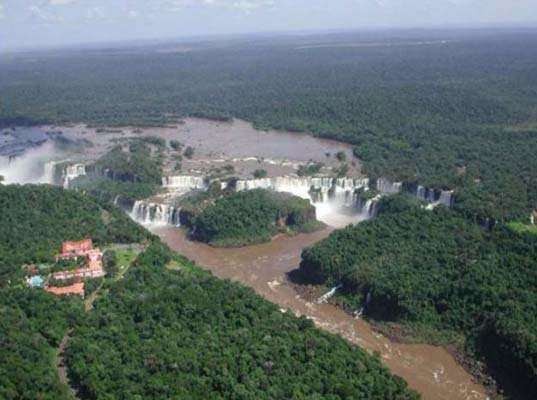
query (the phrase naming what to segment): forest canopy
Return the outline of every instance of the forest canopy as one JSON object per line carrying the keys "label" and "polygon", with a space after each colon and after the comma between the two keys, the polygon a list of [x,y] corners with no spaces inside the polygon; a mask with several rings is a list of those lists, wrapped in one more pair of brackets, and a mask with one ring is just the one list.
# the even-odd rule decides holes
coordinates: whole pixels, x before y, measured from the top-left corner
{"label": "forest canopy", "polygon": [[537,34],[534,30],[450,31],[367,32],[249,40],[238,39],[225,42],[190,42],[191,51],[180,53],[165,50],[175,46],[172,42],[133,48],[88,50],[84,52],[59,51],[5,56],[0,62],[0,126],[14,124],[84,122],[93,125],[171,125],[187,115],[225,120],[234,117],[246,119],[258,127],[303,131],[353,144],[368,176],[412,182],[439,189],[457,189],[457,202],[470,213],[497,220],[527,219],[530,211],[537,208],[537,123],[535,111],[537,103]]}
{"label": "forest canopy", "polygon": [[468,350],[483,358],[504,384],[513,380],[518,387],[524,387],[528,398],[537,395],[536,376],[537,310],[537,236],[525,231],[517,231],[505,226],[498,226],[491,231],[487,231],[450,210],[440,206],[433,211],[426,210],[409,197],[402,195],[384,199],[380,205],[378,218],[334,232],[326,239],[303,251],[301,266],[302,274],[317,283],[343,284],[343,300],[350,309],[359,310],[362,306],[367,317],[382,321],[393,321],[416,327],[462,332],[468,339]]}
{"label": "forest canopy", "polygon": [[[419,398],[403,380],[390,374],[380,360],[349,344],[343,339],[316,329],[311,321],[285,312],[239,284],[214,278],[182,257],[171,252],[168,247],[130,220],[117,209],[78,192],[47,186],[0,186],[0,204],[3,208],[0,243],[11,248],[1,248],[2,261],[10,267],[3,269],[5,286],[0,288],[0,398],[10,400],[67,400],[72,398],[69,388],[60,382],[56,368],[59,345],[63,338],[69,337],[66,353],[66,363],[71,385],[80,399],[161,399],[165,398],[220,399],[326,398],[335,400],[352,398],[408,400]],[[31,289],[14,280],[22,262],[36,262],[50,259],[64,239],[78,239],[91,236],[99,245],[115,242],[127,243],[145,241],[148,245],[123,275],[105,279],[105,286],[90,311],[85,313],[81,298],[58,298],[40,289]],[[173,263],[174,271],[166,268]]]}
{"label": "forest canopy", "polygon": [[33,400],[37,399],[56,400],[71,400],[67,387],[61,384],[54,366],[57,348],[65,333],[83,318],[83,306],[80,298],[60,299],[40,289],[29,289],[22,281],[24,274],[22,264],[48,262],[58,253],[62,241],[92,238],[99,247],[112,243],[132,243],[152,238],[151,234],[141,228],[120,211],[107,203],[101,203],[90,197],[79,193],[45,185],[37,186],[0,185],[0,278],[0,398],[10,400]]}
{"label": "forest canopy", "polygon": [[[11,54],[0,59],[0,127],[40,124],[86,123],[95,126],[163,126],[189,116],[219,119],[243,118],[262,128],[288,129],[351,143],[367,176],[455,191],[455,208],[427,210],[404,195],[382,200],[378,219],[341,230],[304,252],[301,268],[314,283],[343,283],[342,301],[353,311],[364,305],[366,317],[436,331],[455,331],[466,336],[468,350],[482,358],[503,382],[512,381],[530,396],[537,397],[537,317],[536,234],[527,217],[537,206],[537,34],[534,30],[453,31],[382,33],[356,33],[217,42],[191,43],[191,52],[168,52],[170,44],[93,50]],[[22,288],[0,294],[1,332],[7,343],[0,351],[15,367],[2,369],[0,398],[62,398],[65,392],[45,366],[50,364],[59,337],[69,327],[78,327],[70,360],[73,375],[88,398],[105,398],[108,393],[157,398],[169,392],[181,396],[185,387],[196,395],[244,398],[272,395],[338,399],[361,393],[363,398],[413,398],[400,381],[391,377],[374,361],[341,341],[314,330],[308,321],[292,319],[242,288],[199,274],[173,273],[162,269],[171,256],[162,245],[154,245],[138,259],[137,266],[101,301],[88,321],[78,322],[74,315],[80,303],[60,303],[43,293],[30,298]],[[151,236],[111,206],[79,193],[69,193],[52,187],[0,187],[0,287],[21,276],[20,264],[49,260],[63,239],[92,236],[98,243],[139,241]],[[121,143],[95,164],[97,179],[78,181],[82,190],[109,200],[120,194],[132,199],[148,197],[160,184],[159,143]],[[223,198],[197,214],[202,239],[216,244],[245,243],[245,238],[267,238],[273,232],[276,208],[259,201],[258,194],[237,194],[239,201]],[[32,383],[18,376],[33,367],[41,374]],[[314,174],[320,165],[308,164],[299,169],[302,175]],[[251,217],[243,225],[236,216],[246,209]],[[274,340],[282,352],[269,351]],[[126,364],[129,376],[116,366]],[[237,342],[249,351],[239,353]],[[170,377],[178,375],[178,387]],[[194,268],[184,263],[185,272]]]}
{"label": "forest canopy", "polygon": [[0,185],[0,256],[0,288],[9,279],[22,276],[21,264],[26,263],[50,262],[59,250],[63,240],[79,240],[90,236],[98,246],[109,243],[126,243],[139,242],[152,236],[117,208],[106,202],[100,202],[91,197],[80,193],[46,185]]}
{"label": "forest canopy", "polygon": [[72,380],[80,384],[81,399],[164,399],[179,398],[202,399],[379,399],[417,399],[418,395],[408,389],[402,379],[390,375],[380,360],[349,344],[340,338],[316,329],[310,320],[287,313],[240,285],[215,278],[182,260],[179,271],[166,270],[165,265],[173,256],[163,245],[155,243],[146,250],[125,278],[112,288],[109,296],[99,299],[88,319],[76,328],[68,349],[68,365]]}
{"label": "forest canopy", "polygon": [[[226,247],[230,246],[235,247],[268,241],[278,232],[292,233],[312,231],[323,225],[316,220],[315,207],[311,205],[309,201],[286,193],[279,193],[262,189],[255,189],[246,191],[233,193],[225,193],[216,199],[200,202],[197,196],[194,201],[198,209],[192,211],[193,215],[188,218],[186,222],[190,227],[194,238],[215,246]],[[183,220],[184,222],[186,210],[182,210]],[[204,192],[201,197],[208,197]],[[199,209],[200,204],[206,204]]]}

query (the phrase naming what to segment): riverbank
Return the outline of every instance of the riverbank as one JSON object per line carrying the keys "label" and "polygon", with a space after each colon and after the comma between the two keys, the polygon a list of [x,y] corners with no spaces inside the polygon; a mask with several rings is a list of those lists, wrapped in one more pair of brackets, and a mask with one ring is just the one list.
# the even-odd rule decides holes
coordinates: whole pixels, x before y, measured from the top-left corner
{"label": "riverbank", "polygon": [[331,228],[308,234],[301,234],[294,237],[277,237],[272,242],[239,249],[216,249],[204,244],[188,240],[183,231],[173,228],[155,228],[153,231],[174,250],[193,260],[202,267],[208,269],[221,278],[234,280],[251,287],[259,294],[284,309],[292,310],[295,314],[308,316],[321,328],[338,335],[372,353],[378,352],[384,363],[392,372],[406,380],[410,387],[418,391],[425,400],[483,400],[487,398],[485,387],[475,383],[473,378],[455,359],[448,350],[441,347],[421,344],[408,344],[392,342],[386,337],[378,333],[364,320],[353,318],[342,310],[330,304],[316,304],[301,297],[287,278],[287,274],[298,267],[301,252],[304,247],[310,246],[329,235]]}

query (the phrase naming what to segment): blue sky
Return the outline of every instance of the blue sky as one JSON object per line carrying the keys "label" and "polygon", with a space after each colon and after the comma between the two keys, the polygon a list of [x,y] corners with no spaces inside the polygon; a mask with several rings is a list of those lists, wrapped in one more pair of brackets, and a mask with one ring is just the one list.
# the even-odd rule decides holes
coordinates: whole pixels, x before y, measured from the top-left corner
{"label": "blue sky", "polygon": [[87,42],[149,38],[183,37],[196,35],[307,30],[358,29],[381,27],[420,27],[462,25],[466,26],[508,24],[537,25],[537,0],[0,0],[0,48],[37,47]]}

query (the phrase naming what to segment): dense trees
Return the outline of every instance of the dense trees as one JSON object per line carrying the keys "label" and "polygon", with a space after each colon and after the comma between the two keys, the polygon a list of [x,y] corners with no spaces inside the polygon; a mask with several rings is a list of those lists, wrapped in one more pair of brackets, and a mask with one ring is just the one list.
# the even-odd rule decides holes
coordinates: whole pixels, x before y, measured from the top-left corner
{"label": "dense trees", "polygon": [[324,163],[317,162],[313,163],[309,163],[305,165],[300,165],[296,173],[300,176],[312,176],[319,173],[324,165],[322,164]]}
{"label": "dense trees", "polygon": [[355,309],[365,306],[365,314],[375,319],[401,322],[418,327],[431,327],[438,330],[454,330],[465,333],[469,339],[469,350],[478,352],[503,379],[507,374],[526,389],[526,395],[536,396],[537,326],[535,319],[537,307],[537,236],[525,231],[517,232],[505,226],[498,226],[489,233],[451,210],[440,207],[430,212],[414,204],[415,200],[402,196],[383,200],[377,219],[335,232],[328,238],[303,252],[301,266],[304,275],[319,283],[343,283],[345,302]]}
{"label": "dense trees", "polygon": [[163,153],[165,146],[163,139],[149,136],[137,139],[130,139],[125,143],[117,145],[92,164],[85,167],[88,173],[75,179],[70,183],[70,187],[84,191],[104,200],[112,201],[120,197],[124,203],[149,197],[157,192],[162,182],[162,173]]}
{"label": "dense trees", "polygon": [[311,321],[282,312],[274,305],[255,295],[253,291],[228,281],[219,280],[197,269],[184,260],[180,260],[180,271],[169,271],[163,267],[173,257],[163,244],[155,243],[143,253],[124,279],[112,288],[109,296],[98,299],[88,319],[75,328],[68,350],[68,363],[71,379],[79,384],[81,399],[169,399],[173,398],[212,399],[415,399],[417,395],[409,391],[403,381],[390,375],[377,358],[372,357],[341,339],[316,329]]}
{"label": "dense trees", "polygon": [[254,178],[259,179],[267,177],[268,172],[264,169],[256,169],[253,173]]}
{"label": "dense trees", "polygon": [[[355,144],[355,154],[363,161],[365,172],[373,178],[380,176],[414,182],[437,188],[455,188],[465,210],[497,219],[526,218],[530,210],[537,208],[535,106],[537,102],[537,37],[533,31],[517,32],[471,32],[441,31],[433,32],[363,33],[320,36],[259,39],[256,43],[237,41],[222,43],[189,43],[192,51],[183,53],[161,52],[159,46],[118,51],[112,50],[5,57],[0,62],[0,93],[4,107],[0,107],[0,123],[28,123],[46,120],[56,122],[72,121],[111,125],[163,125],[188,115],[227,119],[233,116],[250,120],[258,126],[311,132],[316,135],[338,139]],[[512,200],[502,196],[507,191]],[[166,49],[174,44],[161,44]]]}
{"label": "dense trees", "polygon": [[[86,122],[97,125],[163,125],[189,115],[225,120],[239,116],[259,126],[302,131],[351,143],[369,177],[383,177],[457,191],[454,211],[438,208],[430,213],[399,197],[382,203],[379,219],[336,232],[324,242],[304,252],[302,269],[319,282],[345,282],[344,302],[358,308],[371,295],[365,311],[369,316],[437,330],[456,330],[467,335],[469,349],[484,357],[491,367],[508,376],[530,395],[536,394],[536,236],[531,228],[502,224],[511,220],[526,221],[530,211],[537,208],[537,148],[535,112],[537,100],[537,36],[529,32],[439,33],[401,33],[398,39],[355,34],[262,40],[253,45],[242,42],[192,44],[193,51],[179,54],[147,48],[118,53],[114,50],[15,56],[0,59],[0,126],[42,123]],[[70,354],[74,373],[88,398],[103,398],[105,392],[159,398],[167,390],[190,390],[193,396],[260,398],[264,396],[346,398],[350,390],[367,398],[405,398],[400,385],[371,366],[365,375],[350,373],[373,361],[361,361],[358,366],[332,340],[330,355],[307,322],[287,318],[237,287],[205,277],[156,272],[148,266],[161,267],[170,257],[165,248],[152,246],[126,281],[113,289],[114,296],[100,300],[97,317],[76,330],[79,353]],[[0,187],[0,287],[19,277],[21,262],[49,260],[62,239],[92,236],[99,242],[140,240],[148,235],[110,207],[84,196],[50,188]],[[39,318],[14,303],[28,304],[21,289],[19,298],[2,307],[2,351],[17,367],[2,369],[2,397],[35,398],[36,390],[45,390],[44,398],[63,398],[55,378],[42,368],[52,358],[51,346],[70,323],[56,323],[60,333],[46,333],[41,322],[56,319],[47,313],[59,306],[38,298],[50,307]],[[160,181],[158,149],[163,143],[143,142],[118,146],[99,166],[110,172],[89,191],[138,198],[152,194]],[[217,231],[234,240],[265,235],[266,209],[253,202],[248,225],[236,224],[241,207],[231,201],[202,220],[211,241]],[[290,350],[291,358],[276,351],[281,361],[265,360],[265,337],[274,338],[273,326],[291,330],[277,329],[278,349]],[[44,371],[33,383],[25,381],[26,394],[16,385],[20,372],[33,369]],[[321,165],[309,164],[299,170],[304,175],[315,173]],[[474,222],[490,226],[492,219],[500,223],[488,233]],[[297,380],[287,381],[297,371],[304,372]],[[127,363],[125,375],[117,363]],[[238,353],[237,342],[248,351]],[[323,367],[338,366],[329,374]],[[311,41],[325,44],[311,48]]]}
{"label": "dense trees", "polygon": [[191,159],[193,157],[194,153],[194,148],[190,146],[188,146],[185,150],[183,154],[186,158]]}
{"label": "dense trees", "polygon": [[68,394],[68,389],[60,383],[54,366],[56,349],[68,327],[73,325],[80,317],[82,310],[81,301],[77,299],[67,300],[59,300],[53,296],[40,290],[30,291],[26,289],[0,289],[0,398],[8,400],[33,400],[37,399],[52,400],[67,400],[71,398]]}
{"label": "dense trees", "polygon": [[[179,256],[116,210],[79,193],[46,186],[0,186],[1,221],[0,226],[1,261],[10,267],[3,269],[5,286],[0,288],[0,398],[8,400],[66,400],[71,398],[67,387],[60,383],[56,369],[58,345],[69,331],[70,338],[67,350],[68,369],[72,385],[79,389],[78,397],[84,399],[155,399],[170,398],[271,399],[275,398],[380,399],[414,399],[418,397],[401,379],[393,376],[381,365],[381,361],[348,344],[342,339],[315,329],[311,321],[285,313],[242,286],[214,278]],[[16,280],[21,262],[48,261],[63,239],[77,239],[91,235],[99,244],[118,241],[129,242],[150,239],[152,243],[134,262],[123,280],[112,279],[105,282],[106,289],[97,299],[92,312],[86,313],[80,298],[58,298],[39,289],[27,288]],[[107,252],[105,263],[109,273],[115,257]],[[181,270],[173,272],[165,268],[170,261]],[[101,283],[96,281],[87,287],[89,294]]]}
{"label": "dense trees", "polygon": [[0,287],[6,285],[9,279],[22,275],[22,263],[51,261],[59,250],[61,242],[65,240],[75,240],[90,237],[99,245],[106,243],[117,242],[125,243],[138,242],[150,236],[147,232],[133,222],[122,212],[108,203],[102,203],[82,194],[50,186],[14,185],[0,186],[0,266]]}
{"label": "dense trees", "polygon": [[57,348],[64,334],[83,317],[82,301],[78,299],[60,299],[39,289],[28,289],[21,280],[23,274],[22,263],[51,261],[59,249],[62,241],[92,237],[99,246],[112,242],[132,242],[139,241],[152,236],[111,205],[102,204],[87,196],[50,186],[0,186],[0,277],[0,398],[8,400],[32,400],[36,399],[57,400],[71,399],[66,388],[59,382],[57,372],[54,367]]}
{"label": "dense trees", "polygon": [[187,222],[191,226],[193,237],[216,246],[240,246],[267,241],[278,231],[286,232],[290,230],[296,232],[313,230],[321,225],[316,221],[315,209],[308,201],[285,193],[278,193],[260,189],[228,194],[210,202]]}
{"label": "dense trees", "polygon": [[169,144],[171,148],[175,151],[180,151],[183,146],[183,144],[177,140],[170,140]]}
{"label": "dense trees", "polygon": [[134,182],[151,183],[157,185],[161,185],[162,167],[162,156],[159,157],[158,152],[163,150],[164,145],[162,142],[154,151],[146,141],[151,137],[141,140],[130,140],[127,146],[123,145],[117,145],[109,152],[100,158],[93,166],[100,175],[106,176],[113,180],[125,182]]}

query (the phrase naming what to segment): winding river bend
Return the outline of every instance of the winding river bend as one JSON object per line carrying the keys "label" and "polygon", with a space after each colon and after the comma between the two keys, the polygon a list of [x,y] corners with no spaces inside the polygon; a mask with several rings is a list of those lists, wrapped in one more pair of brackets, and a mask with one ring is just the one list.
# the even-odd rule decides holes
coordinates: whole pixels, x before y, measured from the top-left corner
{"label": "winding river bend", "polygon": [[[156,227],[151,228],[172,248],[213,272],[216,276],[237,281],[251,287],[259,294],[284,309],[289,309],[298,315],[305,315],[313,319],[318,327],[339,335],[370,352],[377,351],[393,373],[402,377],[427,400],[482,400],[487,398],[483,387],[474,383],[470,374],[465,371],[444,348],[427,345],[411,345],[396,343],[374,332],[365,320],[353,318],[341,310],[329,304],[316,304],[301,298],[287,278],[287,273],[298,267],[302,249],[326,237],[333,228],[293,237],[279,237],[269,243],[238,249],[219,249],[187,240],[183,231],[173,227]],[[168,140],[175,139],[195,148],[196,152],[192,160],[184,160],[184,170],[197,175],[208,174],[211,169],[228,163],[234,165],[237,177],[250,177],[256,168],[265,168],[271,177],[295,173],[296,165],[310,160],[324,163],[331,168],[339,166],[335,157],[326,155],[345,151],[348,159],[352,159],[352,146],[301,134],[271,131],[265,132],[257,131],[248,123],[238,120],[225,123],[188,118],[183,125],[145,130],[129,128],[100,133],[95,129],[80,125],[69,127],[40,127],[45,131],[59,128],[70,141],[90,141],[93,145],[85,149],[83,154],[60,154],[44,145],[15,160],[0,156],[0,175],[4,175],[9,183],[52,182],[46,167],[51,161],[69,159],[76,163],[93,161],[106,152],[117,139],[147,135],[156,136]],[[425,200],[437,200],[429,189],[417,187],[416,195]],[[351,173],[359,177],[360,164],[351,164]],[[79,174],[66,171],[65,178]],[[391,192],[388,187],[380,191]]]}
{"label": "winding river bend", "polygon": [[392,342],[387,338],[374,332],[366,321],[354,318],[330,304],[316,304],[301,298],[287,278],[287,273],[297,268],[300,261],[300,255],[303,248],[311,245],[329,235],[331,228],[309,234],[301,234],[291,238],[284,236],[275,238],[272,242],[238,249],[217,249],[204,244],[188,240],[182,230],[170,227],[162,227],[153,229],[170,247],[211,271],[218,277],[237,281],[251,287],[259,294],[284,309],[291,309],[295,314],[309,316],[318,327],[339,335],[351,342],[370,352],[378,351],[383,361],[393,373],[405,379],[411,387],[421,393],[422,397],[427,400],[481,400],[487,398],[485,389],[474,382],[472,378],[455,360],[448,351],[441,347],[421,344],[402,344]]}

